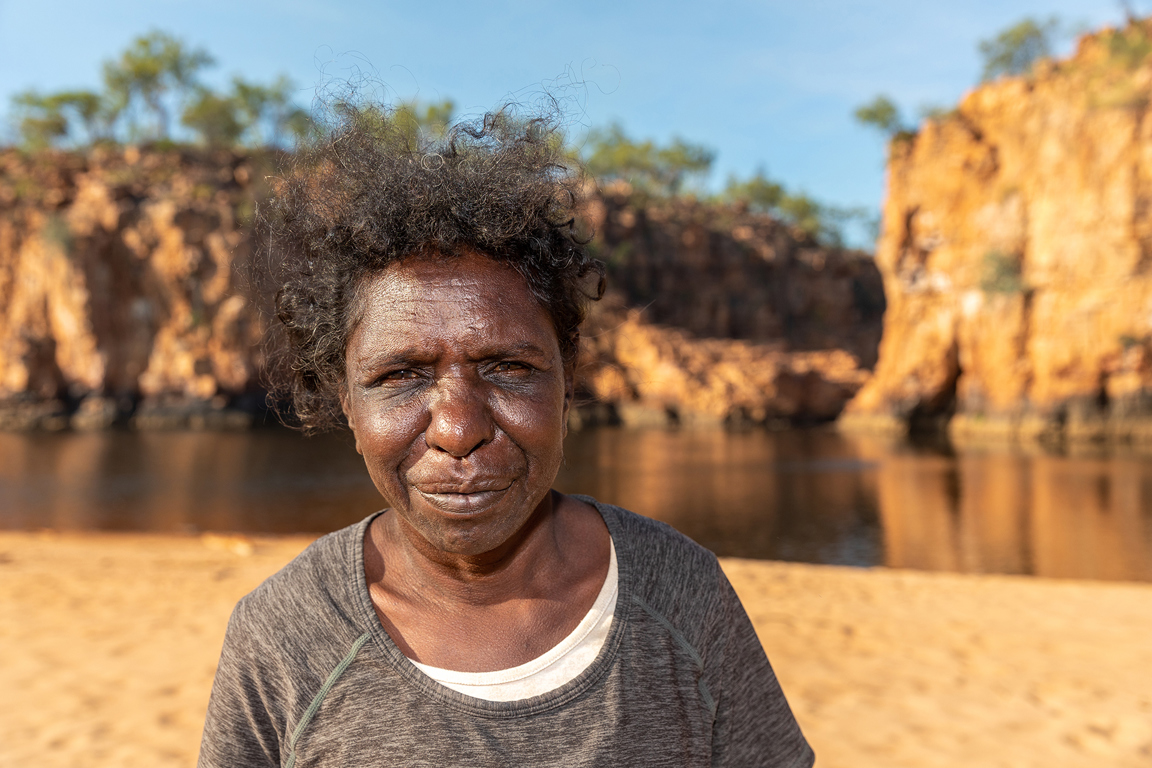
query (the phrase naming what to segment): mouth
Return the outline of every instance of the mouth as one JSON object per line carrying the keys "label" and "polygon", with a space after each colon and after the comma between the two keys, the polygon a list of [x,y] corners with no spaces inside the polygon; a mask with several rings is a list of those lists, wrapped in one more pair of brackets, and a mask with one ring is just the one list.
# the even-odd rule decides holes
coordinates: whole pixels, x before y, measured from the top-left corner
{"label": "mouth", "polygon": [[469,515],[481,512],[495,504],[503,497],[511,486],[511,482],[504,480],[462,484],[433,483],[416,485],[414,490],[430,505],[443,512],[455,515]]}

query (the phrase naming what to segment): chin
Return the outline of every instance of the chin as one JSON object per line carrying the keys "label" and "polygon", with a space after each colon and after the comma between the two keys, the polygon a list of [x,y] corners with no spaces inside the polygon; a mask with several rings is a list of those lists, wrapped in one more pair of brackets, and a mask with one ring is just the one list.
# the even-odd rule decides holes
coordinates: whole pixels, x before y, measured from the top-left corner
{"label": "chin", "polygon": [[444,532],[434,540],[429,541],[435,548],[444,553],[459,556],[480,556],[497,549],[509,539],[514,533],[508,535],[492,532],[470,531],[456,531],[452,532]]}

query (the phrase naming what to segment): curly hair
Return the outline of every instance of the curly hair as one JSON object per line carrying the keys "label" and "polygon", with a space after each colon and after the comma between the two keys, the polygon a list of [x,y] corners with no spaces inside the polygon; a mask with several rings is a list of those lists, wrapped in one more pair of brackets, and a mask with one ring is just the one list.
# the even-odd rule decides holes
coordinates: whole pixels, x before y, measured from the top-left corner
{"label": "curly hair", "polygon": [[451,257],[474,251],[515,268],[551,319],[565,364],[573,364],[579,351],[579,330],[590,300],[598,300],[604,292],[604,265],[589,254],[576,228],[576,212],[582,200],[582,179],[564,153],[556,126],[545,118],[519,119],[507,108],[450,128],[440,141],[428,140],[401,125],[385,107],[342,104],[330,129],[295,156],[293,170],[279,182],[269,218],[270,246],[280,274],[274,307],[283,337],[278,393],[290,402],[305,433],[320,431],[344,424],[338,396],[345,381],[346,344],[356,321],[356,290],[363,279],[411,256],[424,254]]}

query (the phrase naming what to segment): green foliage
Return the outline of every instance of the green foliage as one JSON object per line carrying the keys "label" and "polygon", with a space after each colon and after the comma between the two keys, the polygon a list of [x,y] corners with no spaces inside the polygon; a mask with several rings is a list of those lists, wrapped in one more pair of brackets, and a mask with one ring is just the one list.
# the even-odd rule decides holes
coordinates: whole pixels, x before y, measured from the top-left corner
{"label": "green foliage", "polygon": [[44,95],[32,90],[16,94],[12,100],[19,132],[25,145],[33,149],[43,148],[70,138],[76,143],[83,141],[92,142],[108,137],[110,128],[100,95],[89,91],[70,91]]}
{"label": "green foliage", "polygon": [[735,178],[730,178],[721,199],[746,205],[749,209],[775,216],[818,242],[839,247],[843,241],[843,226],[850,221],[868,219],[867,213],[857,209],[843,209],[823,204],[802,193],[790,193],[779,183],[769,178],[762,168],[750,178],[742,181]]}
{"label": "green foliage", "polygon": [[[592,131],[584,149],[584,163],[590,173],[602,181],[620,179],[628,182],[641,194],[666,197],[672,197],[680,193],[688,182],[703,179],[711,168],[715,153],[703,146],[675,138],[667,145],[662,146],[650,140],[638,141],[631,139],[618,123]],[[837,246],[843,242],[843,225],[850,220],[868,218],[862,211],[841,209],[822,204],[802,193],[791,193],[761,170],[743,181],[731,177],[718,200],[744,205],[753,210],[771,215],[819,242]],[[623,258],[622,254],[614,253],[608,259]]]}
{"label": "green foliage", "polygon": [[584,163],[589,172],[601,180],[623,179],[641,192],[662,196],[676,196],[687,181],[703,179],[710,170],[716,153],[706,147],[675,138],[667,146],[661,146],[650,140],[636,141],[627,136],[620,124],[614,123],[606,129],[596,129],[591,132],[584,150]]}
{"label": "green foliage", "polygon": [[170,115],[166,97],[173,96],[181,103],[197,88],[199,71],[215,63],[212,57],[202,49],[188,50],[181,41],[164,32],[154,31],[136,38],[118,59],[104,63],[103,76],[107,95],[110,103],[117,113],[124,112],[128,114],[130,136],[137,137],[143,135],[143,130],[137,119],[137,108],[142,105],[156,119],[150,138],[157,139],[170,138]]}
{"label": "green foliage", "polygon": [[362,105],[355,102],[337,102],[333,108],[339,119],[337,124],[352,121],[356,123],[358,130],[365,131],[385,141],[396,142],[411,147],[444,137],[451,123],[455,103],[449,100],[426,104],[417,100],[401,101],[394,106]]}
{"label": "green foliage", "polygon": [[1104,41],[1108,51],[1110,63],[1114,64],[1125,70],[1130,71],[1137,69],[1152,53],[1152,40],[1146,27],[1141,23],[1137,22],[1128,24],[1124,29],[1110,31],[1106,34]]}
{"label": "green foliage", "polygon": [[193,131],[201,144],[213,147],[280,145],[290,138],[298,140],[307,136],[313,129],[311,117],[291,102],[293,87],[290,81],[282,77],[270,86],[251,83],[235,76],[232,82],[232,93],[220,94],[204,88],[198,89],[196,97],[189,103],[182,116],[182,123]]}
{"label": "green foliage", "polygon": [[727,199],[736,202],[743,202],[751,209],[767,213],[776,212],[787,193],[782,185],[768,178],[763,168],[759,169],[752,177],[744,181],[740,181],[734,177],[729,178],[724,194]]}
{"label": "green foliage", "polygon": [[1022,278],[1022,265],[1018,255],[1008,254],[998,250],[993,250],[986,253],[983,259],[980,287],[986,293],[992,293],[1011,294],[1024,292],[1026,288]]}
{"label": "green foliage", "polygon": [[223,96],[206,89],[201,89],[185,110],[181,122],[196,133],[201,143],[211,147],[229,147],[238,144],[245,128],[238,113],[238,105],[235,99],[228,96]]}
{"label": "green foliage", "polygon": [[981,41],[978,46],[983,63],[981,81],[987,81],[1001,75],[1020,75],[1029,72],[1037,60],[1051,56],[1055,38],[1059,33],[1060,21],[1053,17],[1045,21],[1038,21],[1032,18],[1026,18],[989,39]]}
{"label": "green foliage", "polygon": [[244,128],[245,143],[252,146],[268,145],[277,146],[292,140],[303,140],[315,130],[312,121],[307,111],[295,105],[291,96],[296,89],[294,83],[285,76],[281,76],[269,86],[250,83],[238,77],[233,78],[233,98],[239,110],[241,124]]}
{"label": "green foliage", "polygon": [[68,119],[53,97],[42,95],[34,91],[27,91],[14,96],[12,100],[21,137],[24,144],[31,149],[41,149],[50,145],[56,140],[68,135]]}
{"label": "green foliage", "polygon": [[1122,350],[1127,351],[1133,347],[1145,345],[1149,340],[1148,336],[1139,337],[1129,334],[1122,334],[1117,338],[1122,349]]}
{"label": "green foliage", "polygon": [[310,135],[315,129],[309,113],[293,104],[293,83],[282,76],[269,86],[234,78],[230,92],[220,93],[200,85],[199,74],[214,63],[211,55],[200,49],[192,49],[174,37],[158,30],[136,38],[118,58],[103,63],[103,91],[69,91],[47,94],[29,90],[12,98],[13,114],[24,147],[34,150],[55,146],[78,146],[119,138],[131,141],[149,140],[161,145],[173,145],[172,116],[176,114],[201,144],[220,147],[278,145]]}
{"label": "green foliage", "polygon": [[414,139],[418,137],[428,140],[442,139],[453,119],[455,108],[454,102],[448,98],[440,101],[425,104],[415,100],[402,101],[393,111],[391,119],[400,126],[403,132]]}
{"label": "green foliage", "polygon": [[51,214],[46,219],[43,230],[44,238],[49,242],[56,244],[66,256],[70,256],[72,251],[73,237],[70,229],[64,218],[58,214]]}
{"label": "green foliage", "polygon": [[853,113],[856,120],[861,124],[879,129],[886,137],[890,138],[910,130],[905,124],[898,107],[887,95],[879,94],[872,101],[858,107]]}

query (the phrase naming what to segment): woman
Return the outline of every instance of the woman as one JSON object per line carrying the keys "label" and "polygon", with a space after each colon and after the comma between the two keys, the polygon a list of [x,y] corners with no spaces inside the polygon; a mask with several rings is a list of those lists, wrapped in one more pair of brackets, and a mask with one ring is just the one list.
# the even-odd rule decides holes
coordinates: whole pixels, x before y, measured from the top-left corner
{"label": "woman", "polygon": [[441,146],[427,148],[403,133],[379,110],[351,108],[279,191],[276,241],[292,268],[277,298],[278,315],[288,336],[293,402],[306,430],[347,422],[374,483],[390,506],[359,524],[323,537],[239,603],[230,622],[206,722],[199,766],[696,765],[810,766],[813,761],[748,619],[713,555],[664,525],[594,500],[549,490],[560,466],[584,307],[603,290],[602,269],[572,230],[580,188],[543,121],[517,121],[501,113],[453,130]]}

